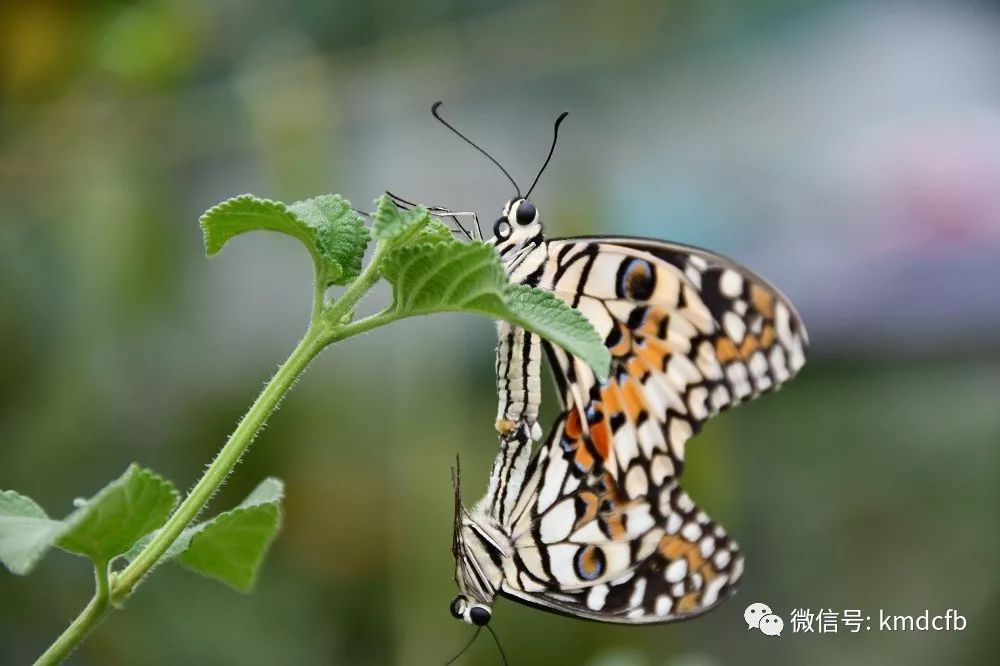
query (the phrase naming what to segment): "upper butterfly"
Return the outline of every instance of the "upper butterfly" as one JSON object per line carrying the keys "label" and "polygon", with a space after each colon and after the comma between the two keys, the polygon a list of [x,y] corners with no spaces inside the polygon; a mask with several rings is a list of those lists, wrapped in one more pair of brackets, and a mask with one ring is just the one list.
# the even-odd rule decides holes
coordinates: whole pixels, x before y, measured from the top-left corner
{"label": "upper butterfly", "polygon": [[[501,322],[497,355],[499,449],[485,496],[470,509],[462,507],[457,481],[453,545],[459,594],[451,604],[452,615],[477,626],[489,623],[493,599],[499,594],[550,611],[601,621],[637,624],[675,621],[706,612],[733,593],[744,569],[738,545],[679,487],[686,443],[713,414],[779,387],[804,365],[807,334],[791,303],[764,279],[728,259],[698,248],[654,240],[620,237],[545,239],[538,210],[528,199],[532,188],[505,203],[492,238],[511,281],[549,290],[588,317],[613,357],[608,379],[599,379],[585,363],[523,329]],[[532,443],[542,437],[537,421],[540,398],[540,350],[546,350],[561,397],[561,411],[541,446],[533,454]],[[556,122],[553,143],[539,176],[551,158],[563,113]]]}

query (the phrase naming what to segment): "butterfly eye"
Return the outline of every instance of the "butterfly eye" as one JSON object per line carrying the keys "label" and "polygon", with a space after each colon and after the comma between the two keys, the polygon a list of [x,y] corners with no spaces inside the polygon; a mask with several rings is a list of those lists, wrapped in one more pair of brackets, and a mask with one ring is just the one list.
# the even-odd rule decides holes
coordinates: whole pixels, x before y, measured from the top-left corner
{"label": "butterfly eye", "polygon": [[491,615],[490,611],[483,607],[479,606],[475,606],[470,611],[470,618],[473,624],[480,626],[484,626],[490,621]]}
{"label": "butterfly eye", "polygon": [[519,224],[524,225],[530,224],[535,218],[537,213],[536,208],[531,202],[525,200],[521,202],[516,211],[516,220]]}
{"label": "butterfly eye", "polygon": [[459,595],[451,602],[450,609],[451,615],[457,619],[462,619],[464,610],[466,605],[466,600],[464,596]]}
{"label": "butterfly eye", "polygon": [[499,218],[495,224],[494,229],[494,234],[500,241],[507,240],[511,235],[512,229],[510,223],[504,218]]}

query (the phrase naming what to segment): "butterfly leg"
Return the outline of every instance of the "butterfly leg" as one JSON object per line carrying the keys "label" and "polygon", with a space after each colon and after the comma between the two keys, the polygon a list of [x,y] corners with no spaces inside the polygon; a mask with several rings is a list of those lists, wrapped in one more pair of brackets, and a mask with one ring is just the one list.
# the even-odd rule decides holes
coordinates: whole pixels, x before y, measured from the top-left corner
{"label": "butterfly leg", "polygon": [[[478,231],[478,239],[483,241],[483,236],[477,213],[470,211],[453,211],[447,208],[436,206],[426,206],[427,210],[433,215],[437,217],[446,217],[452,219],[458,228],[451,231],[463,234],[467,239],[471,241],[476,239],[476,235],[467,230],[457,217],[461,216],[472,217],[475,223],[475,230]],[[409,210],[419,205],[411,201],[405,199],[387,190],[386,195],[390,197],[396,206],[405,210]]]}

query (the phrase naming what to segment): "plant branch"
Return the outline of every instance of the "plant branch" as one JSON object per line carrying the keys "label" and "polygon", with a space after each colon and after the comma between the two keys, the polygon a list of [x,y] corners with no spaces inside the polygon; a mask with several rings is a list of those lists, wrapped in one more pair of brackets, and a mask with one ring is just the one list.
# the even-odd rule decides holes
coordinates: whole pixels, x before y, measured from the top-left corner
{"label": "plant branch", "polygon": [[208,469],[175,512],[150,542],[115,579],[111,597],[116,603],[127,597],[142,578],[156,563],[186,527],[195,519],[235,466],[269,416],[308,365],[327,343],[328,334],[316,326],[311,326],[302,340],[259,395]]}
{"label": "plant branch", "polygon": [[307,366],[333,338],[330,329],[321,321],[313,324],[291,354],[261,392],[217,456],[185,499],[156,535],[128,566],[109,581],[107,563],[97,563],[97,588],[94,596],[82,612],[38,660],[36,666],[57,664],[67,657],[100,622],[113,607],[128,597],[181,533],[200,513],[251,444],[255,436]]}
{"label": "plant branch", "polygon": [[333,332],[331,336],[331,342],[343,340],[388,324],[401,318],[397,313],[394,308],[391,307],[376,314],[337,328]]}
{"label": "plant branch", "polygon": [[313,297],[310,321],[312,326],[316,325],[322,315],[326,302],[327,282],[325,272],[319,262],[316,262],[315,267]]}
{"label": "plant branch", "polygon": [[[382,276],[382,259],[389,246],[385,241],[380,241],[376,246],[370,261],[361,274],[344,292],[339,299],[323,312],[323,317],[329,325],[336,328],[340,326],[345,315],[349,314],[357,303]],[[333,339],[344,339],[340,335]]]}

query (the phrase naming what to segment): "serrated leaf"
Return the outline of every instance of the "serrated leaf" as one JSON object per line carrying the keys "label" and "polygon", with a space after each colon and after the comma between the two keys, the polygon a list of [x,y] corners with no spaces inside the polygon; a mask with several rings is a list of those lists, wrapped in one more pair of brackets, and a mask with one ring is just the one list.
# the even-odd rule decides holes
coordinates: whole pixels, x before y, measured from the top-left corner
{"label": "serrated leaf", "polygon": [[435,217],[431,217],[429,222],[421,228],[414,238],[414,242],[427,242],[429,243],[441,241],[450,241],[455,238],[451,229],[439,219]]}
{"label": "serrated leaf", "polygon": [[582,312],[570,306],[551,292],[519,284],[510,284],[507,288],[505,300],[508,308],[518,319],[510,319],[579,357],[592,367],[600,378],[607,378],[610,361],[610,352],[591,323]]}
{"label": "serrated leaf", "polygon": [[206,250],[209,256],[217,254],[231,238],[250,231],[267,230],[286,234],[296,238],[304,244],[314,259],[327,284],[345,284],[357,277],[369,236],[363,222],[354,212],[347,201],[337,195],[326,195],[297,202],[290,205],[245,194],[225,201],[209,209],[200,218]]}
{"label": "serrated leaf", "polygon": [[[424,236],[417,236],[431,223],[432,219],[426,208],[420,205],[408,210],[400,210],[387,195],[383,195],[375,200],[375,211],[372,215],[372,236],[381,241],[388,241],[398,244],[402,244],[412,239]],[[452,237],[449,231],[447,238]],[[431,237],[437,235],[432,233]]]}
{"label": "serrated leaf", "polygon": [[610,361],[609,352],[600,337],[585,316],[549,292],[521,285],[511,285],[494,247],[478,242],[465,244],[450,241],[427,244],[412,244],[394,249],[387,254],[383,266],[383,274],[394,285],[394,306],[401,317],[444,311],[472,312],[509,321],[537,334],[577,356],[593,367],[597,376],[606,377]]}
{"label": "serrated leaf", "polygon": [[121,477],[106,486],[65,520],[66,530],[58,540],[58,546],[67,551],[85,556],[97,562],[106,562],[126,552],[143,536],[164,523],[178,500],[178,495],[172,484],[147,469],[132,464]]}
{"label": "serrated leaf", "polygon": [[211,256],[219,252],[230,239],[243,233],[256,230],[268,230],[286,234],[297,238],[305,244],[312,252],[315,247],[315,230],[306,225],[281,202],[260,198],[250,194],[244,194],[224,201],[206,211],[200,219],[207,254]]}
{"label": "serrated leaf", "polygon": [[[279,479],[269,478],[263,481],[234,509],[221,513],[209,520],[186,528],[161,557],[158,564],[174,559],[185,568],[221,581],[244,593],[251,589],[268,548],[279,528],[281,516],[280,505],[283,498],[283,484]],[[155,535],[155,531],[139,541],[125,557],[132,561]]]}
{"label": "serrated leaf", "polygon": [[364,254],[370,239],[369,233],[362,220],[353,210],[348,202],[338,195],[322,195],[317,197],[293,203],[288,208],[307,224],[316,230],[316,244],[321,255],[329,262],[337,264],[342,270],[341,274],[330,277],[329,284],[344,285],[356,279],[360,273]]}
{"label": "serrated leaf", "polygon": [[60,534],[65,528],[63,522],[50,519],[42,509],[31,499],[13,491],[2,491],[0,495],[0,561],[14,574],[23,575],[28,574],[47,549],[51,547]]}

